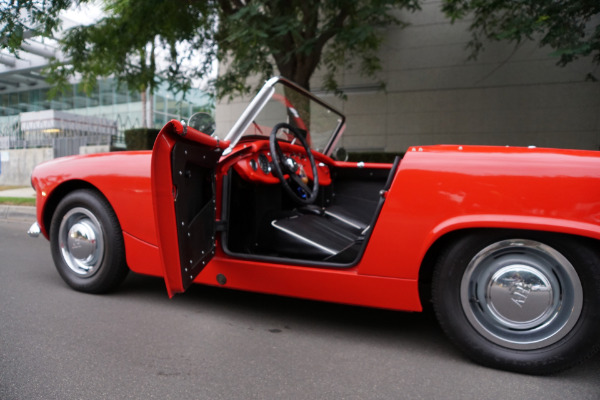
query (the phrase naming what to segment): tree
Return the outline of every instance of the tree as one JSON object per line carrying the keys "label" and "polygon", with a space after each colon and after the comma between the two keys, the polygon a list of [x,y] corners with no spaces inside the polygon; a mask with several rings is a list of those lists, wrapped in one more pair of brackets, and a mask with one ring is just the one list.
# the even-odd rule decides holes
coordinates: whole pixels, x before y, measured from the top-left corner
{"label": "tree", "polygon": [[[419,9],[418,0],[153,0],[146,1],[125,0],[104,0],[107,16],[94,25],[78,27],[66,32],[62,40],[63,51],[70,59],[70,64],[54,65],[51,75],[55,82],[63,81],[78,72],[87,84],[98,77],[112,75],[134,87],[153,89],[162,76],[173,86],[183,90],[188,87],[190,80],[206,74],[216,59],[227,64],[227,69],[214,81],[219,97],[247,92],[252,89],[247,82],[248,77],[257,75],[263,78],[273,75],[275,70],[309,90],[311,77],[318,67],[326,69],[324,88],[340,93],[335,73],[343,66],[352,66],[355,61],[361,73],[372,78],[381,67],[377,52],[382,40],[382,28],[403,23],[392,12],[402,8],[413,10]],[[0,12],[0,32],[11,33],[10,40],[2,42],[2,46],[16,52],[24,35],[11,32],[15,29],[47,34],[56,32],[58,11],[88,0],[11,0],[7,9]],[[160,48],[167,48],[168,69],[161,71],[155,59],[155,52]],[[27,14],[29,23],[18,25],[23,13]],[[193,68],[184,68],[185,62],[195,62]],[[52,13],[43,13],[44,4]],[[198,52],[202,52],[203,58],[197,56]]]}
{"label": "tree", "polygon": [[580,57],[591,56],[594,63],[600,65],[600,0],[534,0],[520,1],[500,0],[496,1],[478,0],[444,0],[442,10],[453,20],[471,18],[470,30],[473,36],[468,46],[471,51],[471,58],[475,58],[484,48],[483,38],[497,41],[506,40],[518,44],[525,40],[539,40],[540,46],[548,46],[554,50],[553,54],[558,57],[557,65],[564,66]]}
{"label": "tree", "polygon": [[71,6],[72,0],[54,0],[50,2],[42,0],[9,0],[0,6],[0,48],[6,48],[15,55],[23,40],[30,37],[39,35],[50,36],[57,29],[60,22],[58,16],[61,11]]}
{"label": "tree", "polygon": [[[79,74],[83,85],[88,90],[94,87],[98,78],[113,76],[121,83],[125,83],[129,89],[138,91],[142,94],[144,126],[147,124],[146,111],[146,92],[153,94],[161,81],[168,81],[172,89],[186,91],[190,86],[191,79],[199,70],[192,71],[181,67],[184,60],[194,55],[194,48],[203,48],[207,34],[201,30],[210,23],[206,21],[206,2],[184,3],[175,8],[169,1],[159,0],[112,0],[105,2],[105,11],[107,15],[95,24],[87,26],[77,26],[65,32],[61,42],[65,54],[69,63],[52,63],[49,70],[49,80],[58,88],[62,87],[72,75]],[[156,53],[161,53],[158,62]]]}
{"label": "tree", "polygon": [[259,1],[219,0],[219,28],[216,35],[219,61],[227,61],[227,69],[216,81],[220,95],[249,91],[245,77],[258,74],[263,78],[273,75],[276,67],[280,74],[294,81],[306,89],[310,89],[310,78],[320,65],[326,69],[324,87],[328,90],[340,93],[336,73],[341,67],[351,67],[358,62],[359,71],[365,76],[374,77],[381,67],[377,52],[382,41],[382,30],[391,25],[403,25],[392,11],[403,8],[414,11],[419,8],[418,0],[265,0]]}

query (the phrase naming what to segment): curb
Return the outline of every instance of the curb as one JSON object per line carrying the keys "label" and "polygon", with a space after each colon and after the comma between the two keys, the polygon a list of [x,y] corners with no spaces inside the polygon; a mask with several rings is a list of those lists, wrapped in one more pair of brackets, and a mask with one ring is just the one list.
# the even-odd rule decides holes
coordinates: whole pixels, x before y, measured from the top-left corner
{"label": "curb", "polygon": [[36,207],[26,206],[0,205],[0,220],[26,221],[33,223],[36,219]]}

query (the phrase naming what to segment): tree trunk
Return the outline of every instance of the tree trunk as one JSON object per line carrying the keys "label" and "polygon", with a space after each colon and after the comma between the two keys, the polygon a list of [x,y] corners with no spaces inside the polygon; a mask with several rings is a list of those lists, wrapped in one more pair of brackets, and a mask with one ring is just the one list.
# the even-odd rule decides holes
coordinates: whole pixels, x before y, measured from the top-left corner
{"label": "tree trunk", "polygon": [[146,107],[147,103],[146,91],[145,89],[141,91],[142,114],[142,119],[141,123],[143,128],[147,128],[147,111]]}
{"label": "tree trunk", "polygon": [[148,100],[149,104],[148,105],[148,127],[153,129],[154,125],[154,110],[153,93],[149,91]]}

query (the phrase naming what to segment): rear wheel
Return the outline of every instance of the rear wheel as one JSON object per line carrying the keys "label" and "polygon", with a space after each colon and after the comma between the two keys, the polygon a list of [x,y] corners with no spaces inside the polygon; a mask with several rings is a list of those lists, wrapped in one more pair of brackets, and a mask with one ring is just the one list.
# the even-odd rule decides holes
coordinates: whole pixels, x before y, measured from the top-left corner
{"label": "rear wheel", "polygon": [[590,356],[600,345],[600,259],[597,253],[583,242],[568,236],[539,233],[486,231],[462,237],[443,253],[437,264],[433,284],[433,299],[437,317],[446,334],[470,357],[481,364],[514,371],[537,374],[551,373],[568,367]]}
{"label": "rear wheel", "polygon": [[115,214],[107,201],[95,191],[89,190],[78,190],[67,195],[59,204],[52,218],[50,235],[51,251],[56,268],[65,282],[75,290],[90,293],[101,293],[113,290],[121,283],[128,273],[128,269],[125,259],[123,238],[120,226]]}

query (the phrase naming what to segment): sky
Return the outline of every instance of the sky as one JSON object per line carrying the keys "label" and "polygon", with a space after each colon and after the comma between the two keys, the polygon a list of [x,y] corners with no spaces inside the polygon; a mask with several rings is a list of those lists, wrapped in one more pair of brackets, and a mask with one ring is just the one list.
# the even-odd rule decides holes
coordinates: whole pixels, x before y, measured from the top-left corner
{"label": "sky", "polygon": [[91,2],[79,5],[75,5],[61,13],[61,17],[63,17],[63,25],[64,29],[68,29],[78,25],[89,25],[100,19],[104,14],[99,1],[92,1]]}

